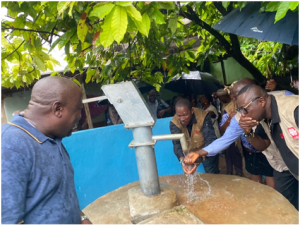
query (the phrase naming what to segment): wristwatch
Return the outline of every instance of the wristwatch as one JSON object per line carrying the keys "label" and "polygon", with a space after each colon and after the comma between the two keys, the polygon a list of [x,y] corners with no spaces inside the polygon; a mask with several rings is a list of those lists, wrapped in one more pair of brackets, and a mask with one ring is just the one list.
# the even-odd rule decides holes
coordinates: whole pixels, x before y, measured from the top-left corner
{"label": "wristwatch", "polygon": [[250,133],[245,133],[245,131],[242,135],[247,138],[248,137],[254,137],[254,133],[252,127],[250,131],[248,132]]}
{"label": "wristwatch", "polygon": [[89,220],[89,219],[86,215],[82,215],[84,216],[81,216],[81,221],[85,220]]}

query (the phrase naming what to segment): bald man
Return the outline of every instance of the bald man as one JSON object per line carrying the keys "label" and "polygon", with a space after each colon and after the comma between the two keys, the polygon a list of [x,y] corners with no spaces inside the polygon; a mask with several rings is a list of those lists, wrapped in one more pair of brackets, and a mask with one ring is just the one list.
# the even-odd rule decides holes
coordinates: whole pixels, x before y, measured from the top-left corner
{"label": "bald man", "polygon": [[[238,92],[237,101],[238,110],[241,114],[240,125],[243,129],[245,135],[252,146],[261,151],[267,148],[273,140],[288,169],[279,173],[275,170],[274,174],[276,189],[286,197],[295,207],[298,211],[299,202],[298,198],[299,188],[298,180],[299,174],[299,126],[298,122],[299,116],[299,95],[293,95],[288,96],[284,95],[268,95],[266,91],[257,85],[247,85]],[[258,124],[255,134],[252,128]]]}
{"label": "bald man", "polygon": [[11,121],[2,126],[2,143],[1,147],[2,161],[2,172],[1,176],[2,184],[2,223],[6,223],[13,224],[18,223],[41,224],[70,224],[91,223],[88,219],[80,210],[74,182],[74,172],[67,152],[62,143],[62,138],[71,135],[73,129],[77,124],[80,118],[82,106],[82,90],[71,80],[66,78],[54,77],[47,77],[40,80],[34,85],[28,107],[23,114],[15,115]]}
{"label": "bald man", "polygon": [[[225,132],[222,137],[219,138],[214,141],[210,144],[197,151],[189,153],[185,158],[184,161],[187,164],[193,164],[199,157],[204,156],[214,156],[220,152],[226,149],[242,135],[243,131],[239,125],[237,120],[236,120],[235,116],[229,116],[227,120],[223,125]],[[249,84],[253,84],[254,82],[252,79],[248,78],[243,78],[235,84],[230,93],[230,97],[235,101],[238,93],[243,87]]]}

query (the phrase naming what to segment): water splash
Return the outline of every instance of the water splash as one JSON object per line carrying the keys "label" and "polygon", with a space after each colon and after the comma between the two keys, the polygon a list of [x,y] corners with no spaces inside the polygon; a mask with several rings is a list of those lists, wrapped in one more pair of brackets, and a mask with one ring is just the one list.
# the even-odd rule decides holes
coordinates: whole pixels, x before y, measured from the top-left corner
{"label": "water splash", "polygon": [[202,178],[201,177],[199,173],[196,174],[198,175],[200,180],[206,183],[208,187],[208,195],[207,193],[208,196],[211,195],[211,187],[208,181]]}
{"label": "water splash", "polygon": [[[189,174],[191,175],[185,174],[186,178],[185,182],[186,186],[185,190],[185,194],[187,197],[187,203],[191,203],[197,201],[202,200],[207,197],[210,196],[211,196],[211,187],[208,181],[202,178],[200,174],[196,172],[193,174]],[[204,193],[203,194],[202,187],[198,190],[195,188],[197,183],[198,180],[198,183],[205,183],[207,185],[208,191]],[[203,182],[199,182],[199,180],[201,181]],[[199,184],[201,185],[203,184]],[[199,188],[199,185],[198,186]]]}

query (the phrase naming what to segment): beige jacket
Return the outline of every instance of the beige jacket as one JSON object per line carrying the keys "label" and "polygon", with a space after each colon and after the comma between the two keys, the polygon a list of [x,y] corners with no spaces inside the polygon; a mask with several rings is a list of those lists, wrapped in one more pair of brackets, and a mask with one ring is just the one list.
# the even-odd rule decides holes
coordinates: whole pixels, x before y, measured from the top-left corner
{"label": "beige jacket", "polygon": [[181,125],[179,120],[177,117],[177,115],[175,115],[171,121],[184,133],[187,143],[188,151],[195,151],[203,148],[205,144],[204,136],[203,133],[202,128],[204,120],[207,114],[207,112],[201,109],[195,108],[193,108],[194,114],[196,118],[197,122],[196,124],[193,124],[191,134],[191,138],[190,136],[187,128]]}

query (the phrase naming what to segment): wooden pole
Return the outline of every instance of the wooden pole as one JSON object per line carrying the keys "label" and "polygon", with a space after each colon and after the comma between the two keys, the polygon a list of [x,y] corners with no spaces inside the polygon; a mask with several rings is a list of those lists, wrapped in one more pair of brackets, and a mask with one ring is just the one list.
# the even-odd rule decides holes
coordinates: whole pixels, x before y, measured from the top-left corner
{"label": "wooden pole", "polygon": [[[90,103],[84,103],[84,107],[87,119],[88,129],[92,129],[93,127],[93,125],[90,112],[88,104]],[[83,99],[87,99],[85,90],[84,85],[84,83],[82,83],[82,84],[81,88],[82,86],[83,95]]]}
{"label": "wooden pole", "polygon": [[[93,125],[90,112],[89,108],[88,103],[84,103],[84,108],[86,116],[87,123],[88,125],[88,129],[92,129],[93,127]],[[84,82],[82,78],[82,73],[79,77],[78,75],[78,79],[81,84],[81,88],[83,93],[83,99],[87,99],[86,93],[84,85]]]}

